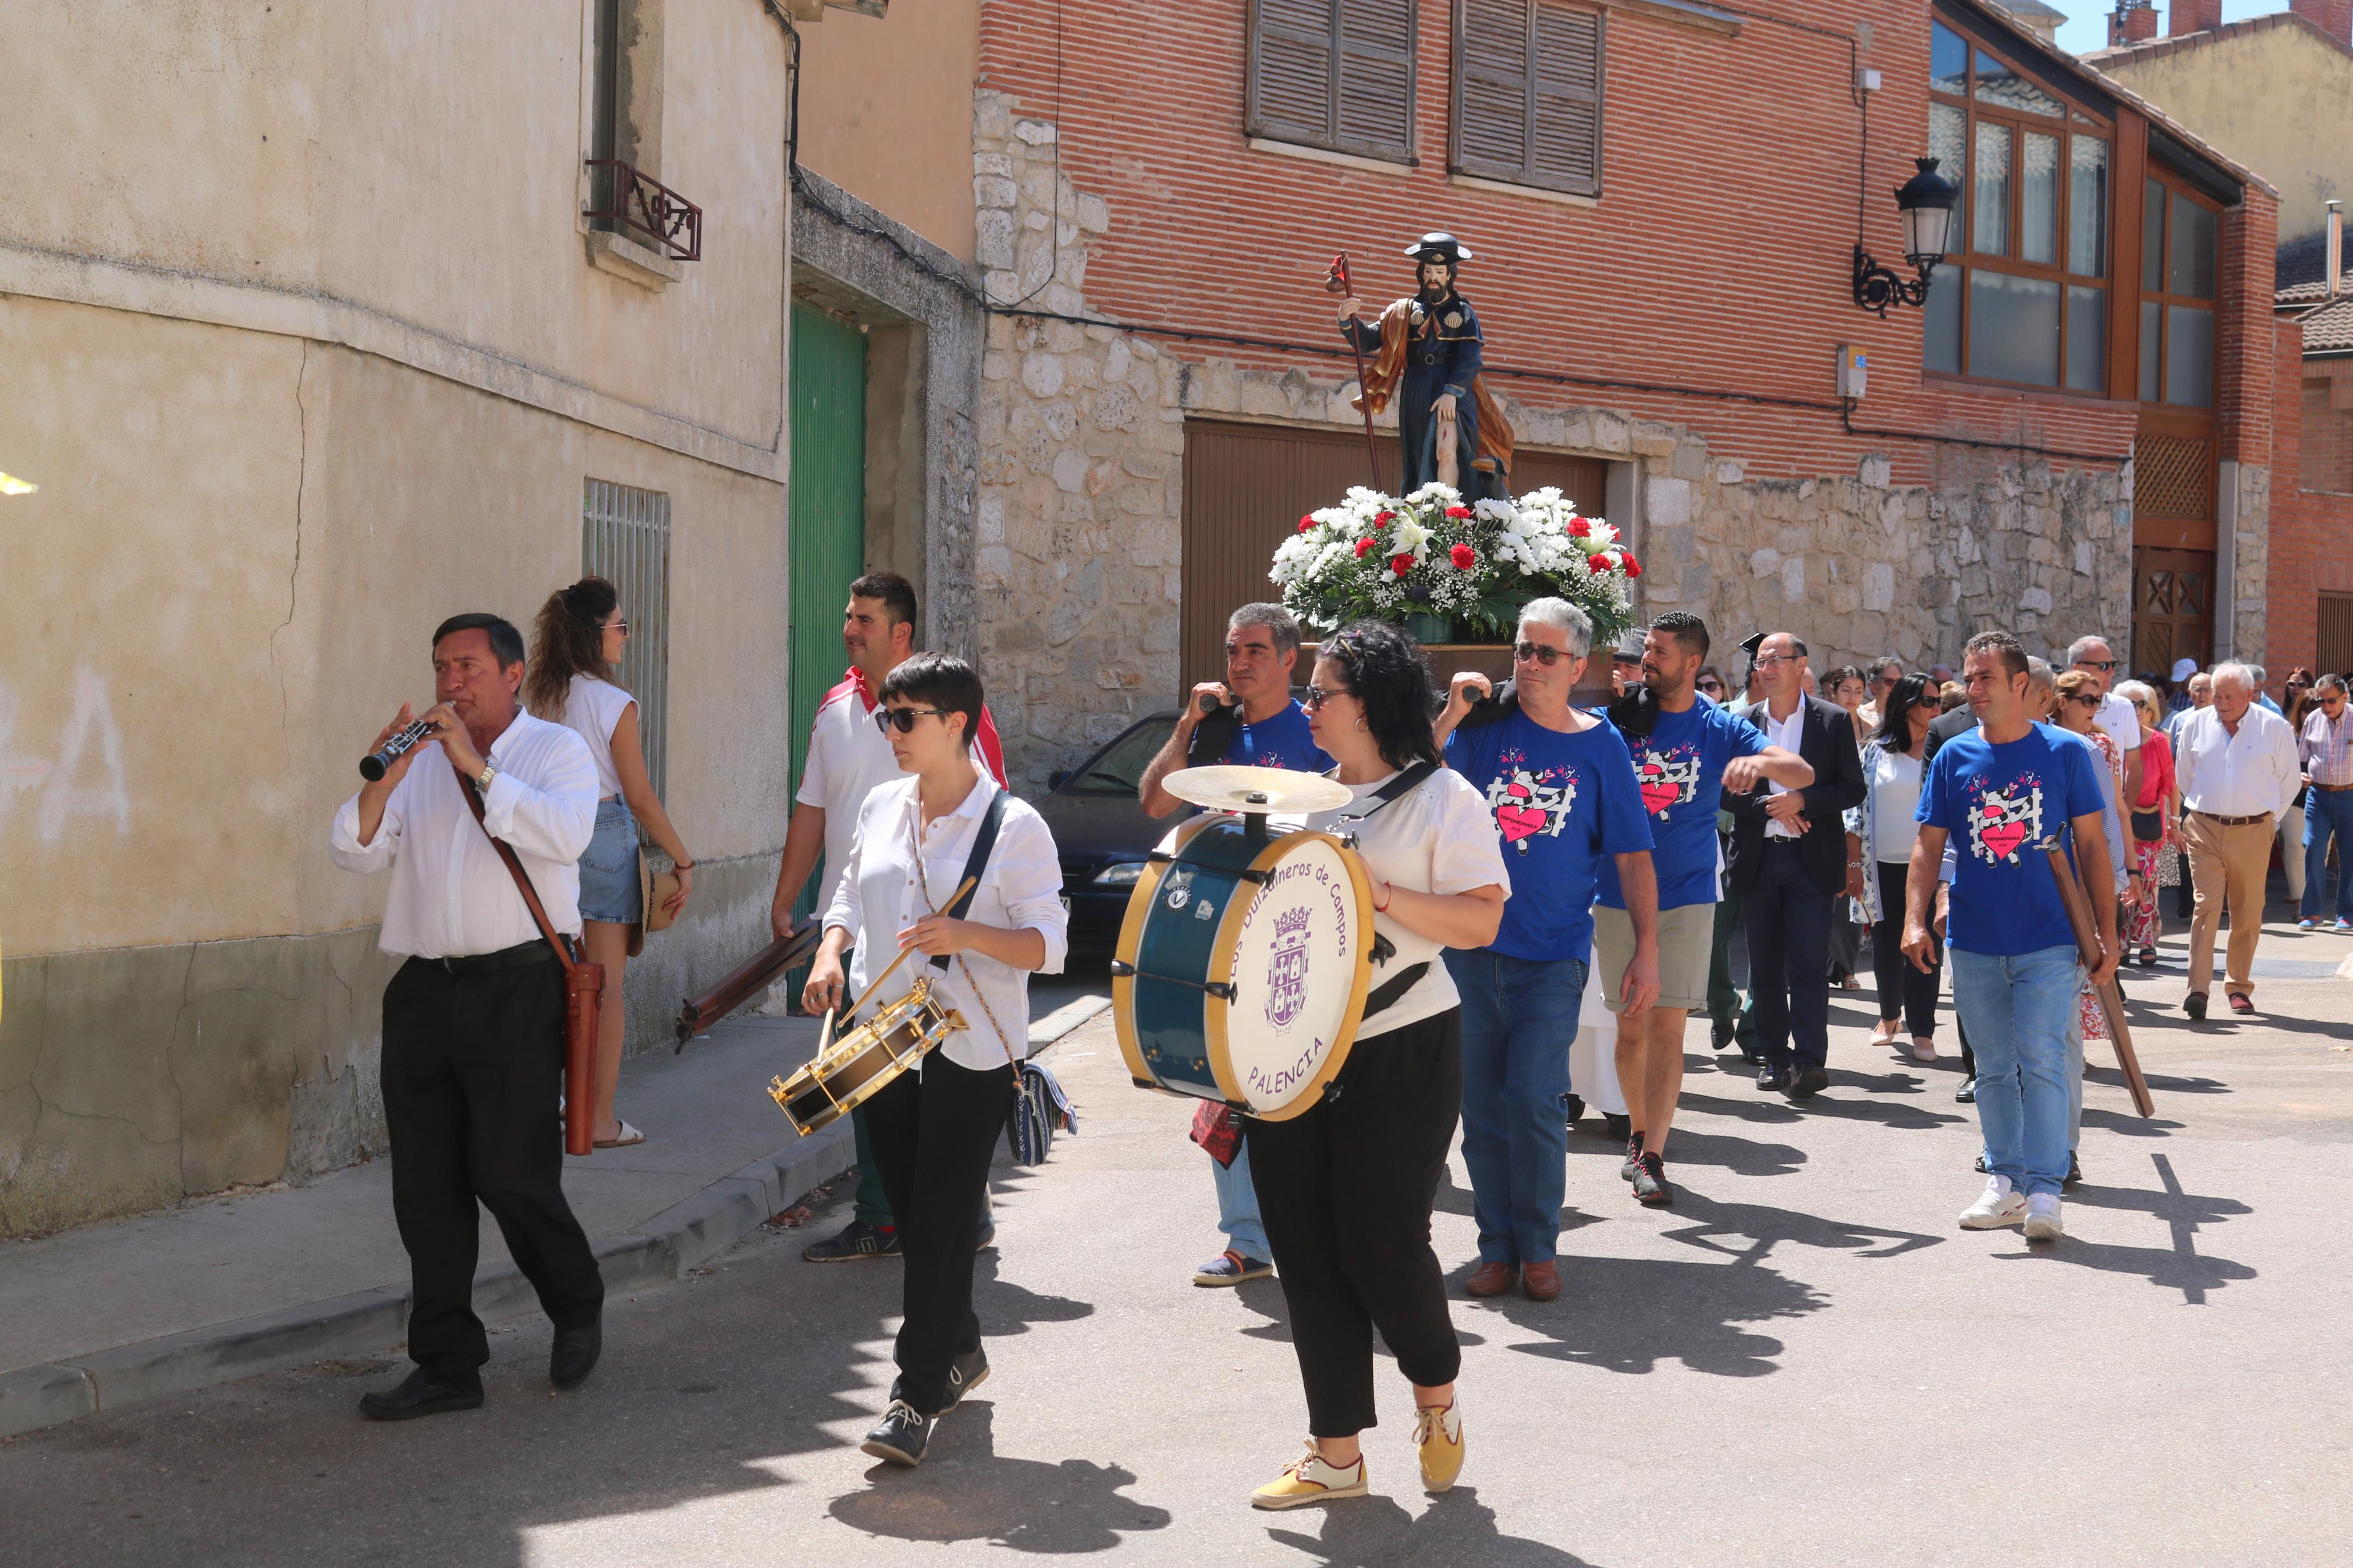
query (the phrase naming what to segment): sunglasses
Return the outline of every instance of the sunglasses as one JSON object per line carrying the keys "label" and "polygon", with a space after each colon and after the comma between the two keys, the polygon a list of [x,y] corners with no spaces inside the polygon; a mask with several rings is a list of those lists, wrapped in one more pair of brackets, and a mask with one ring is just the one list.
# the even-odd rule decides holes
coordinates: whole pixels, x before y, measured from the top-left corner
{"label": "sunglasses", "polygon": [[629,621],[624,616],[607,624],[605,629],[617,630],[626,637],[629,634],[631,629]]}
{"label": "sunglasses", "polygon": [[1535,662],[1548,668],[1571,656],[1566,650],[1535,643],[1522,639],[1514,646],[1514,654],[1516,660],[1523,663]]}
{"label": "sunglasses", "polygon": [[2081,669],[2101,672],[2109,672],[2117,668],[2119,661],[2112,658],[2105,661],[2084,659],[2075,660],[2073,668]]}
{"label": "sunglasses", "polygon": [[880,731],[886,734],[894,728],[902,734],[911,733],[918,718],[925,715],[945,717],[949,710],[932,709],[902,708],[878,710],[872,716]]}
{"label": "sunglasses", "polygon": [[2104,700],[2100,695],[2087,692],[2067,694],[2065,700],[2075,702],[2091,709],[2095,709],[2101,706]]}
{"label": "sunglasses", "polygon": [[1310,684],[1305,689],[1303,705],[1309,711],[1319,711],[1327,701],[1336,697],[1350,696],[1355,694],[1345,689],[1325,689]]}
{"label": "sunglasses", "polygon": [[1698,689],[1704,691],[1719,691],[1723,689],[1720,681],[1714,678],[1707,678],[1697,682]]}

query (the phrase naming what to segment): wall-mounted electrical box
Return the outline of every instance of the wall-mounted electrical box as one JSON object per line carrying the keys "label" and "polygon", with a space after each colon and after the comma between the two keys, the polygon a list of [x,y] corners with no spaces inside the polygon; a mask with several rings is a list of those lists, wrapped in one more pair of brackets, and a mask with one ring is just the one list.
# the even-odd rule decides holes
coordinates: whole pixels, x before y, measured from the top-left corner
{"label": "wall-mounted electrical box", "polygon": [[1867,354],[1861,347],[1842,343],[1838,350],[1837,390],[1839,396],[1859,400],[1865,395],[1867,388]]}

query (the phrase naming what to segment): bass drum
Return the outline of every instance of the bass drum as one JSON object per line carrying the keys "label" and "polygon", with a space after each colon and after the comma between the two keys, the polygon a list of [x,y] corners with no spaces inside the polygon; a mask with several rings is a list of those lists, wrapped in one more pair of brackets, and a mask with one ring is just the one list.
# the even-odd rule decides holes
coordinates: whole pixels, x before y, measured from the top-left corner
{"label": "bass drum", "polygon": [[1370,978],[1372,915],[1369,883],[1356,855],[1329,834],[1299,830],[1266,833],[1238,815],[1210,815],[1181,826],[1169,850],[1154,856],[1130,898],[1113,968],[1113,1012],[1121,1051],[1138,1087],[1221,1101],[1261,1120],[1282,1121],[1305,1112],[1344,1065],[1363,1012]]}

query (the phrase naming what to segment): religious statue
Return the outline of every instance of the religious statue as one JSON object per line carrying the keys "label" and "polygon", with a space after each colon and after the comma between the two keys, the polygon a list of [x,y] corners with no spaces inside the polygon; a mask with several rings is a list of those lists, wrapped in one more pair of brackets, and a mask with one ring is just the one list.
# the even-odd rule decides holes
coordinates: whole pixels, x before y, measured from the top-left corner
{"label": "religious statue", "polygon": [[[1507,499],[1514,434],[1481,374],[1482,340],[1475,310],[1455,289],[1459,264],[1472,256],[1451,233],[1431,232],[1403,252],[1417,262],[1418,291],[1388,306],[1375,326],[1359,321],[1360,300],[1350,292],[1339,304],[1340,328],[1359,354],[1361,394],[1352,401],[1369,419],[1397,397],[1404,473],[1396,493],[1403,496],[1433,480],[1456,488],[1467,501],[1483,498]],[[1343,257],[1326,286],[1346,292],[1347,279]]]}

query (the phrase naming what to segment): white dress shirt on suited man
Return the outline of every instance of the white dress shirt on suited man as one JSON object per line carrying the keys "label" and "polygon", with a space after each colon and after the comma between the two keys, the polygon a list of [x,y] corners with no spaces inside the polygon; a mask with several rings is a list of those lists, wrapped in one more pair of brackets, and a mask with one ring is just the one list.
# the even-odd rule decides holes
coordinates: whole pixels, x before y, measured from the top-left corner
{"label": "white dress shirt on suited man", "polygon": [[486,954],[542,939],[538,927],[483,828],[512,846],[550,920],[561,933],[580,933],[577,861],[593,837],[599,794],[598,771],[586,742],[571,729],[520,711],[487,753],[498,772],[484,799],[485,821],[476,824],[456,771],[437,742],[424,743],[387,801],[374,839],[359,843],[359,801],[356,794],[339,807],[330,831],[330,858],[343,869],[364,873],[393,871],[378,945],[389,954],[438,958]]}
{"label": "white dress shirt on suited man", "polygon": [[2182,724],[2177,746],[2177,784],[2188,810],[2216,816],[2246,817],[2277,814],[2285,810],[2301,787],[2301,767],[2295,734],[2282,716],[2251,704],[2242,718],[2235,736],[2226,730],[2216,708],[2195,710]]}
{"label": "white dress shirt on suited man", "polygon": [[[1785,719],[1774,720],[1768,704],[1760,705],[1767,744],[1784,748],[1794,756],[1801,752],[1804,719],[1807,712],[1807,700],[1801,693],[1794,708]],[[1796,826],[1778,818],[1768,817],[1763,830],[1765,837],[1794,839],[1801,837]],[[1788,792],[1786,786],[1767,777],[1767,797]]]}
{"label": "white dress shirt on suited man", "polygon": [[[937,909],[944,911],[960,881],[983,816],[999,786],[983,773],[957,808],[936,818],[924,834],[920,878],[913,847],[920,828],[919,778],[911,774],[871,791],[860,812],[854,844],[823,923],[849,931],[855,947],[849,988],[855,998],[899,955],[898,933]],[[1002,929],[1037,931],[1044,940],[1044,959],[1035,973],[1060,973],[1067,953],[1067,914],[1060,901],[1061,870],[1050,830],[1033,807],[1009,797],[996,842],[965,919]],[[952,957],[945,973],[932,969],[932,994],[945,1007],[961,1012],[967,1026],[939,1048],[955,1066],[984,1072],[1028,1056],[1027,973],[975,951]],[[918,952],[899,966],[877,1000],[883,1004],[904,994],[930,962]],[[1000,1045],[992,1016],[1009,1037]],[[977,999],[966,979],[966,968],[980,990]]]}

